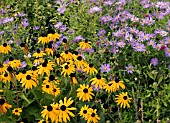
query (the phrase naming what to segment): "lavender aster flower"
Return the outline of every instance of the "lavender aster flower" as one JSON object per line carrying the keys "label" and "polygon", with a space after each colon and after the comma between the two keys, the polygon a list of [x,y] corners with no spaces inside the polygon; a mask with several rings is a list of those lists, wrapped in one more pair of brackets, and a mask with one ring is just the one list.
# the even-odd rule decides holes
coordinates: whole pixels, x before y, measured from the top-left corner
{"label": "lavender aster flower", "polygon": [[97,12],[99,12],[103,9],[99,8],[101,7],[95,6],[91,8],[90,9],[88,12],[90,14]]}
{"label": "lavender aster flower", "polygon": [[127,72],[131,74],[133,73],[134,69],[134,67],[129,64],[126,66],[126,68]]}
{"label": "lavender aster flower", "polygon": [[152,58],[151,61],[152,65],[155,66],[158,64],[158,59],[156,58]]}
{"label": "lavender aster flower", "polygon": [[111,64],[103,64],[100,69],[101,69],[102,72],[109,72],[111,70],[110,65]]}
{"label": "lavender aster flower", "polygon": [[166,57],[170,57],[170,48],[166,47],[168,48],[165,48],[165,55]]}
{"label": "lavender aster flower", "polygon": [[28,64],[24,61],[23,60],[22,65],[20,68],[25,68],[27,65]]}

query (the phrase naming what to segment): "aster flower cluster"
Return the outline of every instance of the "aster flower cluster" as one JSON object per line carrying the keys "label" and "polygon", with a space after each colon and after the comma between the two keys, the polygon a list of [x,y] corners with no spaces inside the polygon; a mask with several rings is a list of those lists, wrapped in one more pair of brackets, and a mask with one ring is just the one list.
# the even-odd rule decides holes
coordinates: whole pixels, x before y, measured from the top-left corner
{"label": "aster flower cluster", "polygon": [[[169,15],[170,2],[165,2],[145,0],[130,1],[122,0],[56,0],[52,1],[46,0],[42,2],[41,0],[33,1],[20,1],[22,2],[9,1],[9,3],[1,2],[2,7],[0,10],[0,92],[0,122],[22,122],[26,123],[33,122],[43,123],[82,122],[92,123],[117,122],[151,122],[168,122],[169,114],[169,91],[170,85],[169,81],[170,69],[170,24]],[[20,4],[24,6],[17,6]]]}

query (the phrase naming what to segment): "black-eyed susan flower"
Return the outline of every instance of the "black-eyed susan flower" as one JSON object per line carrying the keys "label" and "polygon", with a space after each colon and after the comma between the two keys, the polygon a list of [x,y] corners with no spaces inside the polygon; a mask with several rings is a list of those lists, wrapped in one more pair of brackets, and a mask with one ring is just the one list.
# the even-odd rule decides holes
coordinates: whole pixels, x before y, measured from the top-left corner
{"label": "black-eyed susan flower", "polygon": [[72,53],[71,53],[68,51],[63,51],[61,54],[61,56],[65,61],[72,60],[73,56],[72,58]]}
{"label": "black-eyed susan flower", "polygon": [[59,39],[60,35],[61,34],[55,33],[53,35],[53,41],[56,41],[56,39]]}
{"label": "black-eyed susan flower", "polygon": [[12,114],[19,116],[20,116],[20,115],[22,111],[22,109],[20,108],[16,108],[12,110]]}
{"label": "black-eyed susan flower", "polygon": [[47,62],[48,61],[44,61],[44,63],[41,63],[43,64],[37,67],[38,69],[38,74],[42,75],[43,77],[44,73],[46,73],[48,77],[50,75],[50,71],[53,70],[54,63],[49,61]]}
{"label": "black-eyed susan flower", "polygon": [[84,51],[84,49],[89,49],[93,47],[90,45],[92,43],[87,40],[89,39],[84,39],[86,40],[79,43],[80,49],[81,47]]}
{"label": "black-eyed susan flower", "polygon": [[44,56],[45,55],[44,51],[42,51],[39,49],[37,49],[37,50],[32,56],[36,58],[40,58]]}
{"label": "black-eyed susan flower", "polygon": [[106,89],[106,92],[110,93],[115,92],[115,86],[114,86],[112,81],[110,82],[106,84],[105,84],[104,88]]}
{"label": "black-eyed susan flower", "polygon": [[74,60],[77,60],[77,58],[79,55],[80,54],[76,51],[73,51],[72,56]]}
{"label": "black-eyed susan flower", "polygon": [[92,123],[90,122],[97,123],[100,119],[100,118],[97,113],[97,110],[95,109],[91,111],[87,116],[87,123]]}
{"label": "black-eyed susan flower", "polygon": [[11,47],[6,43],[2,44],[4,45],[0,45],[0,53],[5,54],[9,54],[7,53],[11,52]]}
{"label": "black-eyed susan flower", "polygon": [[16,75],[16,79],[19,81],[21,81],[21,79],[26,77],[27,74],[32,74],[32,71],[28,70],[29,71],[23,70],[21,72]]}
{"label": "black-eyed susan flower", "polygon": [[75,63],[77,70],[83,70],[84,66],[86,66],[87,63],[83,60],[82,56],[78,56],[75,62]]}
{"label": "black-eyed susan flower", "polygon": [[36,87],[38,83],[38,81],[32,74],[28,74],[23,78],[22,78],[20,83],[22,83],[22,87],[25,87],[25,89],[32,89],[33,86]]}
{"label": "black-eyed susan flower", "polygon": [[64,60],[58,52],[56,55],[55,53],[55,61],[57,64],[58,65],[59,65],[64,62]]}
{"label": "black-eyed susan flower", "polygon": [[95,69],[93,64],[88,64],[90,65],[86,65],[84,69],[82,70],[88,74],[89,73],[91,74],[89,75],[94,75],[94,74],[99,72]]}
{"label": "black-eyed susan flower", "polygon": [[40,36],[38,39],[38,43],[40,43],[40,41],[43,45],[49,43],[49,41],[48,37],[44,37]]}
{"label": "black-eyed susan flower", "polygon": [[7,72],[7,69],[8,65],[6,64],[0,64],[0,74],[4,72]]}
{"label": "black-eyed susan flower", "polygon": [[91,97],[95,95],[91,92],[93,91],[92,87],[89,87],[89,85],[86,85],[84,84],[79,86],[81,87],[77,89],[77,96],[79,99],[80,100],[84,101],[82,102],[87,101],[89,101],[93,98]]}
{"label": "black-eyed susan flower", "polygon": [[44,106],[43,105],[44,109],[41,113],[42,118],[45,118],[47,122],[50,118],[52,122],[53,122],[58,119],[57,115],[59,115],[60,111],[56,109],[59,109],[59,105],[57,104],[51,104],[48,106]]}
{"label": "black-eyed susan flower", "polygon": [[11,81],[11,77],[9,73],[8,72],[4,72],[1,76],[0,74],[0,79],[3,83],[10,82]]}
{"label": "black-eyed susan flower", "polygon": [[90,107],[85,105],[80,109],[79,115],[83,117],[83,118],[87,120],[88,113],[89,115],[91,111],[92,112],[93,109],[92,108],[88,108]]}
{"label": "black-eyed susan flower", "polygon": [[78,82],[76,78],[76,73],[71,73],[70,76],[71,77],[70,82],[72,84],[78,84]]}
{"label": "black-eyed susan flower", "polygon": [[70,97],[67,101],[67,99],[65,96],[64,101],[60,100],[59,103],[60,111],[59,118],[59,122],[63,122],[61,121],[67,122],[67,120],[71,121],[70,120],[69,114],[71,117],[75,117],[75,115],[69,110],[76,110],[76,108],[74,107],[69,108],[69,106],[73,103],[73,99],[72,101]]}
{"label": "black-eyed susan flower", "polygon": [[55,97],[59,95],[60,93],[60,88],[55,87],[52,89],[52,93],[51,94],[55,96]]}
{"label": "black-eyed susan flower", "polygon": [[71,75],[70,74],[75,72],[75,68],[73,64],[69,64],[69,66],[66,62],[65,64],[61,65],[62,66],[62,70],[61,74],[65,76],[64,77],[67,75]]}
{"label": "black-eyed susan flower", "polygon": [[54,87],[55,86],[51,83],[49,82],[45,82],[42,84],[42,88],[43,92],[45,92],[49,94],[51,94]]}
{"label": "black-eyed susan flower", "polygon": [[128,108],[130,108],[129,102],[130,103],[132,98],[129,98],[127,92],[124,93],[123,91],[121,94],[117,95],[116,94],[117,98],[115,98],[118,106],[119,104],[121,108],[123,107],[124,109],[127,105]]}
{"label": "black-eyed susan flower", "polygon": [[98,74],[97,73],[96,78],[91,79],[90,81],[92,81],[91,85],[92,83],[95,87],[96,88],[100,87],[99,88],[101,89],[105,86],[106,82],[105,78],[103,78]]}
{"label": "black-eyed susan flower", "polygon": [[113,85],[117,91],[120,87],[123,89],[125,89],[125,84],[124,86],[123,81],[120,81],[119,78],[115,78],[115,81],[113,81]]}
{"label": "black-eyed susan flower", "polygon": [[12,108],[12,105],[9,104],[5,102],[5,99],[1,98],[0,99],[0,114],[4,114],[8,111],[6,110]]}
{"label": "black-eyed susan flower", "polygon": [[45,50],[46,54],[48,55],[52,55],[53,57],[53,49],[52,44],[48,44],[48,46]]}
{"label": "black-eyed susan flower", "polygon": [[9,57],[9,60],[8,65],[12,67],[13,69],[17,69],[21,67],[22,65],[21,61],[20,60],[16,60],[12,57]]}

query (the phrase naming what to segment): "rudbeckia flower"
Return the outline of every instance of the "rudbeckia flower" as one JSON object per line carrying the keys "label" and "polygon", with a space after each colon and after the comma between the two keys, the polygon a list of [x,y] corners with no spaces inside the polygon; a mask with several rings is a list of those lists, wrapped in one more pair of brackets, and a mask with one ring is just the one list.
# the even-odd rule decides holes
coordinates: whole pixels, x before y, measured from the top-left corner
{"label": "rudbeckia flower", "polygon": [[120,105],[121,109],[123,107],[124,109],[127,105],[128,108],[130,108],[129,102],[130,103],[132,98],[129,98],[126,91],[125,94],[123,91],[121,94],[117,95],[115,95],[119,97],[115,98],[118,105]]}
{"label": "rudbeckia flower", "polygon": [[75,72],[75,68],[73,64],[69,64],[69,65],[65,63],[66,64],[60,65],[62,66],[62,70],[61,74],[64,75],[65,78],[66,74],[69,75],[74,72]]}
{"label": "rudbeckia flower", "polygon": [[60,54],[55,54],[55,61],[57,64],[58,65],[59,65],[64,62],[64,60],[61,56]]}
{"label": "rudbeckia flower", "polygon": [[115,87],[113,83],[113,81],[110,82],[106,84],[105,84],[104,88],[106,89],[106,92],[110,93],[111,91],[111,93],[114,92],[115,92]]}
{"label": "rudbeckia flower", "polygon": [[124,86],[123,81],[120,81],[119,78],[115,78],[115,81],[113,81],[113,85],[117,91],[120,87],[123,89],[125,89],[125,84]]}
{"label": "rudbeckia flower", "polygon": [[79,43],[80,49],[81,47],[84,51],[84,49],[89,49],[93,47],[89,44],[92,42],[89,42],[86,38],[86,40]]}
{"label": "rudbeckia flower", "polygon": [[38,38],[38,43],[42,42],[43,45],[49,43],[48,37],[42,37],[42,36]]}
{"label": "rudbeckia flower", "polygon": [[47,54],[48,55],[52,55],[53,57],[53,49],[52,44],[48,44],[48,48],[45,49],[45,51]]}
{"label": "rudbeckia flower", "polygon": [[38,81],[32,74],[28,74],[23,78],[22,78],[20,83],[22,83],[22,87],[25,87],[25,89],[32,89],[32,86],[36,87],[38,83]]}
{"label": "rudbeckia flower", "polygon": [[49,94],[51,94],[53,89],[54,84],[53,86],[53,84],[49,82],[46,82],[42,84],[42,88],[43,92],[45,92]]}
{"label": "rudbeckia flower", "polygon": [[0,98],[0,114],[4,114],[8,111],[6,110],[12,108],[12,105],[11,105],[7,103],[6,103],[4,99]]}
{"label": "rudbeckia flower", "polygon": [[57,104],[51,104],[48,106],[44,106],[43,105],[44,109],[41,113],[42,118],[45,118],[47,122],[50,118],[52,122],[53,122],[58,119],[56,115],[60,113],[61,112],[57,109],[59,109],[59,105]]}
{"label": "rudbeckia flower", "polygon": [[69,51],[65,51],[61,53],[61,57],[66,61],[68,60],[72,60],[73,56],[72,58],[72,53],[68,52]]}
{"label": "rudbeckia flower", "polygon": [[96,78],[91,79],[90,81],[92,81],[91,85],[92,83],[95,87],[96,88],[100,87],[99,88],[101,89],[105,86],[106,82],[105,78],[100,78],[102,77],[98,74],[97,73]]}
{"label": "rudbeckia flower", "polygon": [[56,87],[55,86],[52,90],[52,93],[51,94],[55,96],[55,97],[59,95],[60,93],[60,89]]}
{"label": "rudbeckia flower", "polygon": [[71,78],[70,83],[73,84],[78,84],[78,82],[76,78],[76,73],[71,73],[70,76]]}
{"label": "rudbeckia flower", "polygon": [[98,111],[95,109],[91,111],[87,116],[87,123],[92,123],[90,122],[97,123],[100,119],[100,118],[97,114],[96,112]]}
{"label": "rudbeckia flower", "polygon": [[83,60],[82,56],[78,56],[75,62],[75,63],[77,70],[83,70],[84,67],[87,63]]}
{"label": "rudbeckia flower", "polygon": [[84,84],[79,86],[81,87],[77,89],[77,96],[79,99],[80,100],[84,101],[83,102],[88,100],[89,102],[90,100],[91,99],[93,98],[91,97],[95,95],[91,92],[93,91],[91,86],[90,88],[88,84],[87,86]]}
{"label": "rudbeckia flower", "polygon": [[4,72],[7,72],[7,69],[8,65],[6,64],[0,64],[0,74]]}
{"label": "rudbeckia flower", "polygon": [[37,53],[36,51],[32,56],[36,58],[40,58],[44,56],[45,55],[44,51],[40,51],[40,49],[37,49]]}
{"label": "rudbeckia flower", "polygon": [[9,54],[7,53],[11,52],[11,47],[6,43],[2,44],[4,45],[0,45],[0,53],[5,54]]}
{"label": "rudbeckia flower", "polygon": [[41,65],[37,67],[38,69],[38,74],[42,75],[43,77],[44,73],[46,73],[48,77],[50,75],[50,71],[54,69],[53,68],[54,64],[52,64],[53,62],[48,61],[50,62],[45,62]]}
{"label": "rudbeckia flower", "polygon": [[44,59],[42,58],[36,58],[34,61],[34,65],[36,66],[44,62]]}
{"label": "rudbeckia flower", "polygon": [[12,114],[19,116],[20,116],[20,115],[22,111],[22,109],[20,108],[16,108],[12,110]]}
{"label": "rudbeckia flower", "polygon": [[84,105],[86,106],[83,106],[80,110],[79,115],[83,117],[83,118],[87,120],[88,113],[89,115],[91,111],[92,112],[93,109],[88,107],[89,106]]}
{"label": "rudbeckia flower", "polygon": [[91,74],[89,75],[94,75],[94,73],[98,73],[99,72],[95,69],[93,64],[88,64],[90,65],[86,65],[86,67],[82,70],[88,74],[89,73]]}
{"label": "rudbeckia flower", "polygon": [[75,110],[77,109],[73,107],[69,108],[69,106],[73,103],[73,99],[72,101],[70,97],[67,101],[67,99],[65,96],[64,101],[60,100],[59,103],[60,111],[59,118],[59,122],[63,122],[61,121],[67,122],[67,120],[71,121],[70,120],[69,114],[71,117],[75,117],[75,115],[69,110]]}
{"label": "rudbeckia flower", "polygon": [[13,57],[9,57],[9,60],[8,65],[12,67],[14,69],[18,69],[22,66],[22,62],[19,60],[14,60],[14,58]]}
{"label": "rudbeckia flower", "polygon": [[5,72],[1,75],[0,74],[0,79],[3,83],[10,82],[11,81],[11,77],[9,73]]}

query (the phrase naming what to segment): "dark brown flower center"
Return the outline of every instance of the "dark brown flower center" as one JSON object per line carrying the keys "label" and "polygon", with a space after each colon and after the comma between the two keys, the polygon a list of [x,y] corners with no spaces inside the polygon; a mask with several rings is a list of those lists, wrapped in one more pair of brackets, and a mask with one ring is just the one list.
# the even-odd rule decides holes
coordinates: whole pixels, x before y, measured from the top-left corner
{"label": "dark brown flower center", "polygon": [[7,47],[7,43],[5,43],[4,42],[3,47]]}
{"label": "dark brown flower center", "polygon": [[64,65],[66,66],[63,68],[68,69],[69,68],[68,65]]}
{"label": "dark brown flower center", "polygon": [[13,61],[15,59],[13,57],[9,57],[9,61]]}
{"label": "dark brown flower center", "polygon": [[10,65],[7,69],[7,71],[11,72],[12,70],[13,72],[13,69]]}
{"label": "dark brown flower center", "polygon": [[95,113],[92,113],[91,116],[94,117],[95,117]]}
{"label": "dark brown flower center", "polygon": [[49,79],[51,81],[55,80],[55,78],[52,74],[51,76],[50,74]]}
{"label": "dark brown flower center", "polygon": [[54,89],[53,88],[53,92],[56,92],[58,90]]}
{"label": "dark brown flower center", "polygon": [[126,100],[127,100],[127,96],[124,96],[123,99]]}
{"label": "dark brown flower center", "polygon": [[49,88],[49,85],[46,85],[46,88]]}
{"label": "dark brown flower center", "polygon": [[40,53],[40,49],[37,49],[37,53]]}
{"label": "dark brown flower center", "polygon": [[83,110],[83,113],[86,114],[87,112],[87,110]]}
{"label": "dark brown flower center", "polygon": [[31,78],[30,74],[29,76],[28,74],[26,77],[27,80],[30,80]]}
{"label": "dark brown flower center", "polygon": [[4,77],[8,77],[8,74],[6,73],[5,72]]}
{"label": "dark brown flower center", "polygon": [[88,89],[86,87],[83,91],[84,93],[88,93]]}
{"label": "dark brown flower center", "polygon": [[43,67],[47,67],[47,63],[44,62],[42,65]]}
{"label": "dark brown flower center", "polygon": [[47,106],[47,110],[50,111],[54,110],[53,109],[53,107],[51,106]]}
{"label": "dark brown flower center", "polygon": [[2,105],[6,102],[5,101],[4,99],[0,99],[0,105]]}
{"label": "dark brown flower center", "polygon": [[120,79],[119,81],[119,78],[115,78],[115,82],[118,83],[119,83]]}
{"label": "dark brown flower center", "polygon": [[15,112],[18,112],[18,110],[15,110]]}
{"label": "dark brown flower center", "polygon": [[66,106],[64,105],[63,105],[59,108],[63,111],[67,110],[66,109]]}
{"label": "dark brown flower center", "polygon": [[78,56],[77,59],[79,61],[83,60],[82,59],[82,56]]}
{"label": "dark brown flower center", "polygon": [[101,77],[98,73],[96,76],[97,79],[101,79]]}
{"label": "dark brown flower center", "polygon": [[67,43],[67,39],[65,38],[64,37],[62,41],[65,43]]}
{"label": "dark brown flower center", "polygon": [[93,66],[93,64],[89,64],[89,67],[92,68]]}

